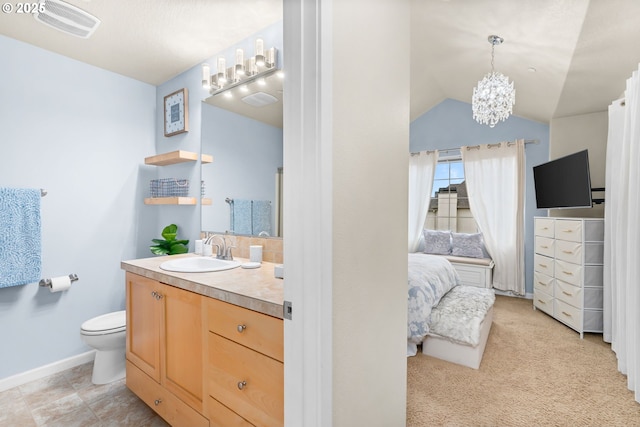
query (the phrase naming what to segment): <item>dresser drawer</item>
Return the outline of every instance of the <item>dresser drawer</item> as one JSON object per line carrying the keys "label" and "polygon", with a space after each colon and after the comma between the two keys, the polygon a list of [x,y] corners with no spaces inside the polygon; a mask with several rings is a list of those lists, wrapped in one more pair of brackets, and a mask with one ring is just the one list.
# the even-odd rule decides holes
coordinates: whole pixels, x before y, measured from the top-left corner
{"label": "dresser drawer", "polygon": [[176,426],[204,427],[209,426],[209,421],[195,410],[169,392],[159,384],[129,361],[127,359],[126,364],[126,385],[132,391],[171,425]]}
{"label": "dresser drawer", "polygon": [[284,325],[282,319],[276,318],[215,299],[206,299],[208,330],[278,360],[283,362],[284,344]]}
{"label": "dresser drawer", "polygon": [[535,236],[535,253],[536,253],[550,257],[554,257],[555,253],[554,252],[554,243],[555,243],[554,239],[539,236]]}
{"label": "dresser drawer", "polygon": [[582,264],[582,256],[583,244],[576,242],[559,240],[555,240],[555,255],[556,259],[565,261],[576,264]]}
{"label": "dresser drawer", "polygon": [[559,260],[555,260],[554,273],[556,278],[576,286],[582,286],[582,279],[583,269],[581,265],[574,264]]}
{"label": "dresser drawer", "polygon": [[282,426],[284,418],[284,371],[282,363],[264,355],[211,332],[208,335],[207,393],[228,408],[253,424],[261,426]]}
{"label": "dresser drawer", "polygon": [[554,276],[554,259],[538,254],[534,254],[534,271],[541,272],[549,276]]}
{"label": "dresser drawer", "polygon": [[578,242],[582,241],[582,221],[578,220],[556,220],[555,225],[554,234],[556,239],[566,240],[571,241]]}
{"label": "dresser drawer", "polygon": [[559,320],[576,330],[580,330],[582,326],[582,312],[581,310],[566,303],[558,299],[554,299],[554,317]]}
{"label": "dresser drawer", "polygon": [[536,236],[540,236],[552,238],[554,237],[554,220],[545,218],[535,218],[534,229],[534,233]]}
{"label": "dresser drawer", "polygon": [[207,414],[209,418],[210,427],[256,427],[212,397],[210,395],[207,400]]}
{"label": "dresser drawer", "polygon": [[555,295],[554,294],[554,278],[543,273],[535,271],[534,274],[534,288],[536,291],[540,291],[551,296]]}
{"label": "dresser drawer", "polygon": [[560,280],[555,281],[554,297],[563,301],[581,310],[582,306],[583,288],[572,285],[567,283]]}
{"label": "dresser drawer", "polygon": [[553,297],[543,292],[537,291],[539,290],[534,289],[534,298],[533,303],[536,308],[552,316],[553,316]]}

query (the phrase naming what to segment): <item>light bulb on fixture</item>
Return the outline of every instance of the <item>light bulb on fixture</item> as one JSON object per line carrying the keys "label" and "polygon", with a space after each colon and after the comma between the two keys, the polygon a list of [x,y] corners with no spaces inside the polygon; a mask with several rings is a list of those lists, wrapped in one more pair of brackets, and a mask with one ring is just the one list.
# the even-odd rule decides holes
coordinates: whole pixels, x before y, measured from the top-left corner
{"label": "light bulb on fixture", "polygon": [[263,39],[259,38],[257,40],[256,38],[255,49],[255,62],[257,66],[261,67],[265,65],[264,47],[264,43]]}
{"label": "light bulb on fixture", "polygon": [[238,48],[237,50],[236,48],[235,63],[235,71],[237,75],[243,75],[245,74],[244,63],[244,53],[243,49]]}
{"label": "light bulb on fixture", "polygon": [[223,86],[227,82],[226,67],[226,61],[224,57],[219,57],[217,60],[217,79],[219,86]]}
{"label": "light bulb on fixture", "polygon": [[512,113],[513,106],[515,103],[515,91],[513,82],[509,83],[508,77],[494,70],[494,50],[496,45],[500,45],[504,41],[501,37],[494,35],[490,35],[487,40],[492,44],[491,63],[491,72],[484,77],[473,90],[472,101],[472,107],[473,117],[478,123],[487,124],[492,128],[496,125],[498,121],[505,121]]}
{"label": "light bulb on fixture", "polygon": [[205,63],[203,64],[202,65],[202,87],[205,89],[209,90],[211,86],[210,83],[210,68],[209,64]]}

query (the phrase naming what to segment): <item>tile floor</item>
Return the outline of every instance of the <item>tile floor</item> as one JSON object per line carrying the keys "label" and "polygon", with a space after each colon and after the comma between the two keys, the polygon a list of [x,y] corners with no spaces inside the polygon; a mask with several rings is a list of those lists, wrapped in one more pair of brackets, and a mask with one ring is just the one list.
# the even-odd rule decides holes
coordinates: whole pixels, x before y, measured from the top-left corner
{"label": "tile floor", "polygon": [[38,427],[42,426],[79,427],[87,426],[114,427],[128,426],[133,427],[164,427],[169,425],[127,388],[124,379],[110,384],[102,385],[95,385],[91,383],[93,361],[50,376],[4,391],[0,393],[0,427]]}

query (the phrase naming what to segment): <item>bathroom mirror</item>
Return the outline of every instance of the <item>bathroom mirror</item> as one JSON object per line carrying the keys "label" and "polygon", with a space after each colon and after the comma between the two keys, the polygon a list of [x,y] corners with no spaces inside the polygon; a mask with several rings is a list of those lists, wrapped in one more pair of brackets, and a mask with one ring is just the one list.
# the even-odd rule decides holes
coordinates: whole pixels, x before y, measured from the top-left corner
{"label": "bathroom mirror", "polygon": [[213,162],[202,164],[201,173],[203,202],[201,206],[201,230],[219,233],[232,232],[239,235],[282,236],[282,202],[281,197],[283,153],[282,134],[282,114],[283,76],[276,70],[261,81],[256,80],[209,97],[203,101],[201,112],[201,153],[213,155]]}

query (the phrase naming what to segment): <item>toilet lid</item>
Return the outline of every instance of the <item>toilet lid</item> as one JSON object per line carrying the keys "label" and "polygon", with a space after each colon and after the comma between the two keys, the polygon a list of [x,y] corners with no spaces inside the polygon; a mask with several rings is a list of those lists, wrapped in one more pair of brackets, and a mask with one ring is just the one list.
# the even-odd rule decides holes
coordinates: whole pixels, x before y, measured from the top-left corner
{"label": "toilet lid", "polygon": [[126,330],[126,310],[114,312],[95,317],[86,321],[81,326],[81,330],[89,332],[109,332],[114,333],[122,330]]}

